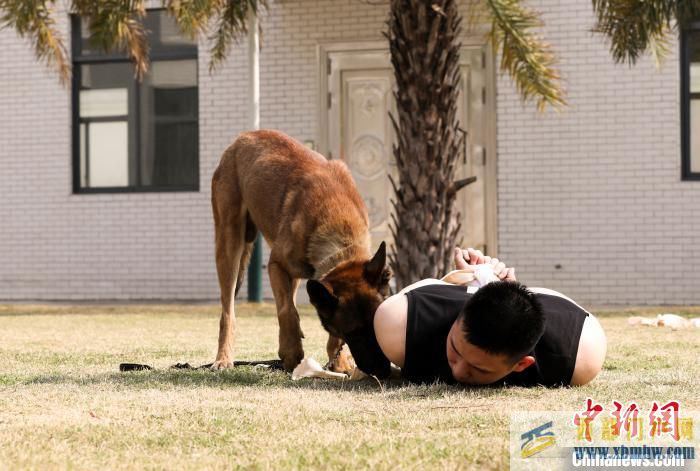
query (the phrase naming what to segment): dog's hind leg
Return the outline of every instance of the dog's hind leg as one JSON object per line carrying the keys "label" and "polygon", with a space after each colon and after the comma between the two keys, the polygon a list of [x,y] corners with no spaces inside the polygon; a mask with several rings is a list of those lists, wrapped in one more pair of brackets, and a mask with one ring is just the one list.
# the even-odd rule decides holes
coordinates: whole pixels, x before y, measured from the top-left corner
{"label": "dog's hind leg", "polygon": [[268,266],[270,281],[276,303],[279,326],[279,355],[287,372],[293,370],[304,357],[304,353],[301,340],[304,336],[300,326],[300,319],[295,305],[296,291],[301,280],[292,278],[279,262],[275,261],[275,256],[273,251]]}
{"label": "dog's hind leg", "polygon": [[220,369],[233,367],[233,349],[235,322],[234,302],[234,292],[239,272],[245,244],[245,210],[237,188],[231,184],[231,178],[222,177],[218,168],[212,180],[212,204],[215,226],[215,248],[216,264],[221,294],[222,312],[220,320],[218,348],[215,362],[211,365],[213,369]]}
{"label": "dog's hind leg", "polygon": [[251,218],[249,213],[247,211],[245,221],[245,241],[243,253],[241,259],[236,285],[234,296],[237,296],[245,278],[246,272],[258,233],[257,228]]}

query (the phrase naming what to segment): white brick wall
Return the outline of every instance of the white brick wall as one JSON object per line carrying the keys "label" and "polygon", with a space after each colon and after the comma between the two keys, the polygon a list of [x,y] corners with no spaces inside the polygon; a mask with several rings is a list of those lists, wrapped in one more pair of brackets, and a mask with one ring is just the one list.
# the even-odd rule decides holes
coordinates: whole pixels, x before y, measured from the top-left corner
{"label": "white brick wall", "polygon": [[589,33],[594,21],[590,2],[538,0],[528,3],[544,14],[544,33],[557,51],[570,106],[561,113],[536,114],[533,106],[522,106],[508,78],[498,80],[498,126],[499,242],[502,259],[516,266],[521,279],[531,285],[558,289],[580,301],[595,304],[700,304],[700,182],[680,181],[680,110],[679,65],[676,46],[660,72],[647,57],[634,68],[613,64],[603,37]]}
{"label": "white brick wall", "polygon": [[[213,254],[213,227],[210,204],[210,177],[223,151],[247,125],[247,45],[233,48],[226,64],[209,76],[207,46],[199,47],[200,152],[200,192],[72,195],[70,89],[60,87],[54,73],[35,60],[31,47],[10,29],[0,30],[0,48],[3,64],[0,68],[0,234],[0,300],[49,299],[215,299],[219,298]],[[387,13],[387,4],[374,5],[358,1],[297,0],[272,2],[269,14],[262,21],[263,30],[261,64],[261,126],[281,129],[301,140],[317,140],[316,49],[317,43],[380,39]],[[59,25],[65,37],[69,37],[67,16],[63,16]],[[265,297],[272,297],[265,271]]]}
{"label": "white brick wall", "polygon": [[[660,73],[645,60],[634,69],[612,65],[605,44],[588,32],[593,22],[589,2],[540,0],[529,4],[545,12],[546,34],[558,51],[572,106],[560,113],[540,115],[521,103],[507,78],[498,80],[499,242],[502,258],[516,267],[523,282],[558,289],[585,303],[700,303],[700,246],[697,235],[700,230],[700,182],[680,182],[678,62],[675,53]],[[209,76],[206,46],[200,47],[200,192],[71,195],[70,91],[59,86],[54,73],[35,61],[31,48],[8,29],[0,31],[0,111],[0,300],[47,299],[216,299],[218,294],[213,255],[213,233],[210,204],[210,177],[224,148],[247,126],[247,75],[245,42],[232,50],[228,62]],[[261,86],[261,126],[279,128],[301,140],[317,140],[317,44],[382,39],[389,4],[356,0],[277,0],[262,21]],[[67,17],[59,26],[67,33]],[[270,293],[265,272],[266,296]]]}

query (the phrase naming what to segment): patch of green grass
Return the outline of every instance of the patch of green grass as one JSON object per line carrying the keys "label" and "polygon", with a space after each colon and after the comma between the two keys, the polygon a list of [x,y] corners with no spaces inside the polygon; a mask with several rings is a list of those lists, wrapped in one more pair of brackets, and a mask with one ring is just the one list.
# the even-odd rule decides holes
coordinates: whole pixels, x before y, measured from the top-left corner
{"label": "patch of green grass", "polygon": [[[172,370],[167,367],[180,361],[198,365],[213,361],[218,335],[218,307],[209,305],[71,306],[0,305],[0,468],[118,469],[321,468],[351,469],[442,468],[505,469],[508,465],[508,426],[511,410],[580,410],[588,396],[602,403],[637,400],[643,408],[651,401],[680,400],[686,410],[700,408],[697,380],[700,368],[695,360],[700,354],[700,330],[671,331],[665,328],[628,327],[626,319],[632,315],[652,316],[660,312],[679,312],[690,317],[700,315],[699,308],[608,311],[599,316],[610,341],[606,368],[592,384],[578,388],[466,388],[441,385],[408,385],[398,381],[337,382],[325,380],[292,381],[286,373],[245,367],[219,372],[204,370]],[[238,359],[269,359],[277,357],[277,322],[273,305],[237,305],[238,323],[236,354]],[[324,363],[326,336],[311,308],[301,308],[306,354]],[[149,363],[157,370],[119,373],[120,362]]]}

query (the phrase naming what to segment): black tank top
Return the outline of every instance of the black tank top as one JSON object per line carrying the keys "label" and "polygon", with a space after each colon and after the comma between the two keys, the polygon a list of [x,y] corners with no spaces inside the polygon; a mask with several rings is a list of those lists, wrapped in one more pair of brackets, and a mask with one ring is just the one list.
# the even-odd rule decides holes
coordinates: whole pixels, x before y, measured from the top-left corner
{"label": "black tank top", "polygon": [[[455,384],[447,358],[446,343],[449,330],[471,296],[466,287],[452,285],[434,284],[415,289],[407,293],[408,305],[405,359],[402,376],[412,382],[427,383],[438,381]],[[539,385],[552,386],[569,385],[573,374],[578,346],[583,324],[588,313],[572,301],[557,295],[534,293],[542,306],[546,318],[544,334],[530,353],[536,360],[535,364],[518,373],[511,373],[494,384],[528,386]]]}

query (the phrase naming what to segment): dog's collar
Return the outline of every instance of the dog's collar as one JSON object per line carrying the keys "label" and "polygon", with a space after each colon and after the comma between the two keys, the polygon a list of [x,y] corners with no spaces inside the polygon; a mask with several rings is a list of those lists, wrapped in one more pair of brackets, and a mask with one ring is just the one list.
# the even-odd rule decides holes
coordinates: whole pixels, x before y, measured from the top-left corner
{"label": "dog's collar", "polygon": [[320,279],[324,277],[341,262],[349,259],[351,254],[356,251],[359,247],[356,243],[343,248],[321,260],[318,264],[318,266],[314,266],[314,279]]}

